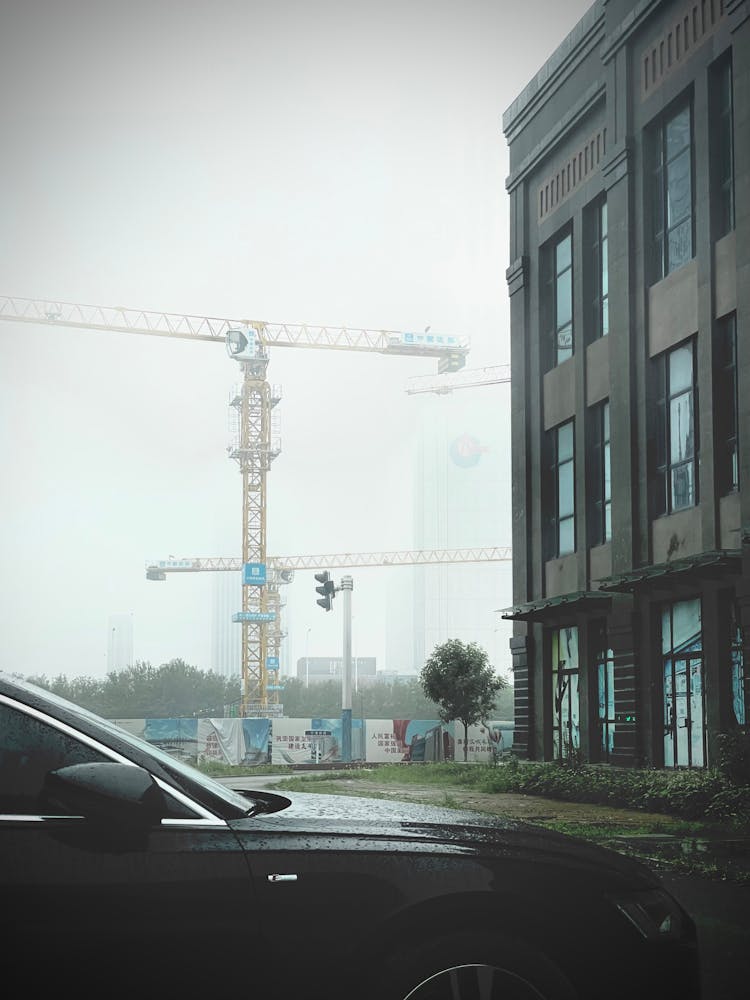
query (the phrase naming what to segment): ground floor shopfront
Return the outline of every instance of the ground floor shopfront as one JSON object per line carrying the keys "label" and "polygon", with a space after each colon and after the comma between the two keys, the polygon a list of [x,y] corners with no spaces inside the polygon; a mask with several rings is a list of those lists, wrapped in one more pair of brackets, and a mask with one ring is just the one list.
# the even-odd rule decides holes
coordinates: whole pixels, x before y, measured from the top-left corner
{"label": "ground floor shopfront", "polygon": [[515,633],[511,642],[514,670],[515,708],[514,751],[530,759],[549,760],[573,756],[589,761],[623,766],[686,767],[701,768],[716,763],[719,734],[750,724],[750,546],[746,537],[742,550],[716,552],[611,578],[597,590],[533,602],[509,610],[504,616],[515,621]]}

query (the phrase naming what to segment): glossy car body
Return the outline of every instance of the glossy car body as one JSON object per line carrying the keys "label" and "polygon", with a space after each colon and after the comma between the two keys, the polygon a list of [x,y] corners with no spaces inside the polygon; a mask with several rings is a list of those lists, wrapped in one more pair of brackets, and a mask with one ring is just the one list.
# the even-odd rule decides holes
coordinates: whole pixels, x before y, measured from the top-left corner
{"label": "glossy car body", "polygon": [[700,991],[694,924],[645,868],[617,854],[531,826],[485,816],[367,799],[306,794],[236,793],[115,726],[36,687],[0,673],[0,891],[6,972],[21,971],[34,996],[71,987],[75,996],[208,996],[242,991],[243,996],[271,997],[487,1000],[549,1000],[628,997],[697,998]]}

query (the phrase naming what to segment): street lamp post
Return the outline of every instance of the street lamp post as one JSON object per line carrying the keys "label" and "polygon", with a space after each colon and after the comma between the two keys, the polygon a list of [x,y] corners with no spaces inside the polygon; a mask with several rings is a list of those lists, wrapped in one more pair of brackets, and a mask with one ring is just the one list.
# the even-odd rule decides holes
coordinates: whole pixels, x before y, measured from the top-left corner
{"label": "street lamp post", "polygon": [[344,763],[351,763],[351,731],[352,715],[351,692],[351,598],[353,587],[353,581],[351,576],[342,576],[340,589],[342,593],[344,606],[343,637],[342,706],[342,759]]}
{"label": "street lamp post", "polygon": [[308,627],[306,633],[306,645],[305,668],[305,684],[306,690],[309,686],[309,636],[311,631],[311,627]]}

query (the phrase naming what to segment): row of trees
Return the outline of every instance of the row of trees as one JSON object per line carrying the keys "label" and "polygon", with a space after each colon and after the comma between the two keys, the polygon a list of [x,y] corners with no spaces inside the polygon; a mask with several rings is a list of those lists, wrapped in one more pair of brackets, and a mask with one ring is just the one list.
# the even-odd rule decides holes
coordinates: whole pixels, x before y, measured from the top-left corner
{"label": "row of trees", "polygon": [[[492,719],[509,719],[513,717],[512,688],[495,674],[488,662],[487,653],[475,643],[464,644],[457,640],[450,640],[434,649],[418,678],[395,684],[374,684],[353,693],[353,714],[364,718],[399,719],[429,719],[437,716],[447,723],[457,720],[463,723],[465,738],[469,725]],[[70,679],[62,675],[49,679],[45,675],[28,678],[33,682],[109,719],[150,718],[220,717],[237,709],[241,698],[240,679],[230,680],[187,664],[182,659],[175,659],[156,668],[146,661],[121,671],[108,673],[104,679],[81,677]],[[293,718],[336,718],[341,713],[341,684],[335,680],[307,686],[299,679],[285,678],[283,696],[284,715]]]}

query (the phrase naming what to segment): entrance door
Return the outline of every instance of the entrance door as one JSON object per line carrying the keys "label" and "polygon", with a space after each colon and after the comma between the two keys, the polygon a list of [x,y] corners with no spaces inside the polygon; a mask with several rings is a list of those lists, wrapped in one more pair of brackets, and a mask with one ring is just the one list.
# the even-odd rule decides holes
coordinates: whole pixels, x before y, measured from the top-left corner
{"label": "entrance door", "polygon": [[702,657],[668,657],[664,664],[664,761],[666,767],[702,767],[705,763],[705,738]]}

